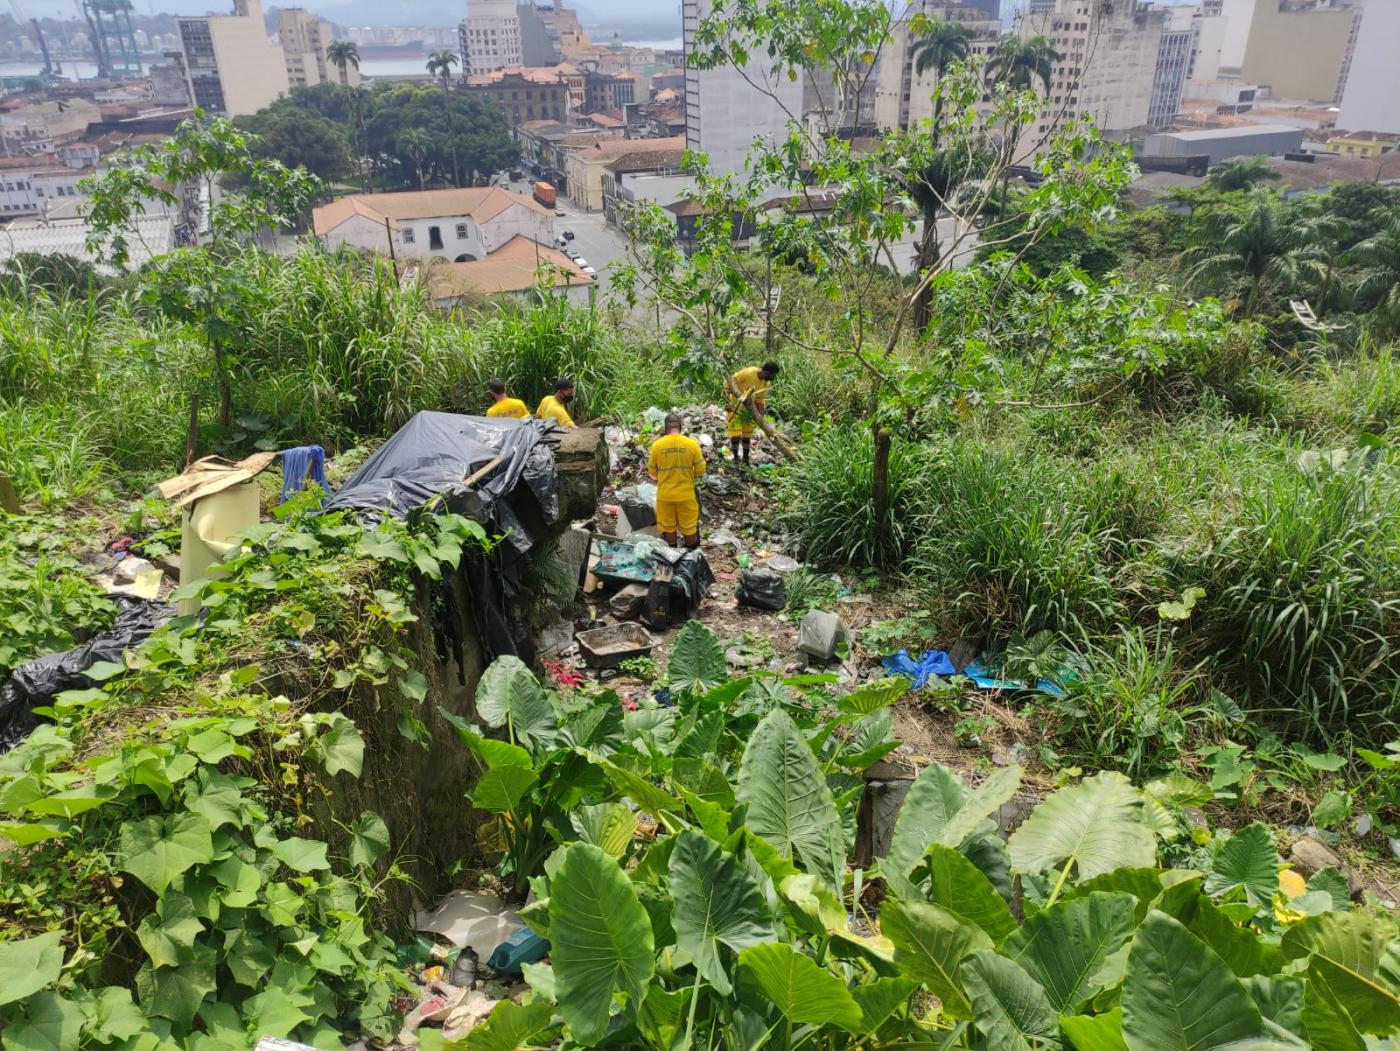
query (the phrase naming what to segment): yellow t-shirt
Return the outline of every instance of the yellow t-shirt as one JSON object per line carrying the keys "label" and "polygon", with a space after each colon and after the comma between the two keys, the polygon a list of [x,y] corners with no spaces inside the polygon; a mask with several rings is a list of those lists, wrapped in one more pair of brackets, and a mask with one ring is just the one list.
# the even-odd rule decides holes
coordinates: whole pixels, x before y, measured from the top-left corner
{"label": "yellow t-shirt", "polygon": [[653,443],[650,450],[648,465],[648,473],[657,480],[657,500],[684,502],[694,500],[694,481],[705,473],[705,462],[702,449],[696,441],[683,434],[665,435]]}
{"label": "yellow t-shirt", "polygon": [[501,417],[521,419],[526,419],[529,415],[527,407],[520,399],[507,397],[493,403],[487,410],[486,415],[490,417]]}
{"label": "yellow t-shirt", "polygon": [[770,388],[771,384],[760,376],[760,367],[752,366],[738,371],[731,377],[731,381],[742,396],[754,391],[753,402],[764,402],[764,396]]}
{"label": "yellow t-shirt", "polygon": [[552,395],[547,395],[542,400],[535,414],[538,419],[554,419],[563,427],[570,428],[575,426],[563,403]]}

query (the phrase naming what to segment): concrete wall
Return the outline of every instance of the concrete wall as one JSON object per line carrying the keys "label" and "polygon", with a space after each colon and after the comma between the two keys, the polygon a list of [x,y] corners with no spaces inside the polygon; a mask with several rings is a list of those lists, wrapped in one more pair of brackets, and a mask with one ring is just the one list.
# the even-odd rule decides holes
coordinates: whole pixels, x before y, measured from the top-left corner
{"label": "concrete wall", "polygon": [[1191,78],[1209,80],[1217,78],[1222,64],[1228,23],[1223,16],[1203,17],[1196,19],[1199,30],[1195,59],[1191,71]]}
{"label": "concrete wall", "polygon": [[1278,9],[1278,0],[1259,0],[1250,29],[1241,74],[1245,80],[1269,87],[1273,95],[1284,98],[1332,101],[1338,94],[1340,74],[1345,60],[1355,12],[1349,9],[1328,9],[1305,11],[1287,11]]}
{"label": "concrete wall", "polygon": [[1372,0],[1365,9],[1338,120],[1338,127],[1350,131],[1374,131],[1400,133],[1400,1]]}
{"label": "concrete wall", "polygon": [[[1243,64],[1251,26],[1256,6],[1262,0],[1224,0],[1221,17],[1226,21],[1223,30],[1219,64],[1221,69],[1238,70]],[[1198,77],[1204,78],[1205,74],[1197,74]]]}

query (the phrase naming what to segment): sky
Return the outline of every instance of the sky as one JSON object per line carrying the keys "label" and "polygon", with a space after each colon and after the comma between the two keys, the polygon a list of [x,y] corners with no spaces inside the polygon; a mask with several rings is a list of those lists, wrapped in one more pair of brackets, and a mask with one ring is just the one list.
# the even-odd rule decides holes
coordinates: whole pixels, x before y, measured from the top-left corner
{"label": "sky", "polygon": [[[377,24],[396,25],[421,24],[422,15],[431,11],[442,13],[444,25],[461,19],[465,12],[465,0],[443,0],[437,3],[430,0],[400,0],[391,4],[377,3],[376,8],[380,14]],[[188,15],[232,12],[232,2],[220,3],[216,0],[133,0],[135,11],[142,14],[166,13]],[[577,6],[581,14],[591,16],[590,21],[622,21],[637,14],[639,6],[648,7],[654,16],[663,5],[639,5],[636,0],[588,0]],[[26,17],[45,16],[59,18],[75,17],[77,12],[74,0],[18,0]],[[338,0],[299,0],[300,6],[305,6],[335,20],[337,7],[350,6]],[[675,3],[676,19],[679,24],[679,3]],[[272,0],[264,0],[264,7],[273,6]]]}

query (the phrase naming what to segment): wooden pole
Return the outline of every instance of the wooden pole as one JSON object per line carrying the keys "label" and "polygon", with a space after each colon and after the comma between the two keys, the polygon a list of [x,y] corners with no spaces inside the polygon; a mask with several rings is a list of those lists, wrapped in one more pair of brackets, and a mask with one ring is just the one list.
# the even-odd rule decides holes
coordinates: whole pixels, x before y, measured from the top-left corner
{"label": "wooden pole", "polygon": [[754,419],[757,426],[770,438],[787,460],[794,461],[798,458],[797,450],[784,438],[777,431],[768,421],[753,410],[752,406],[753,390],[743,394],[739,394],[727,379],[726,388],[736,397],[741,408],[748,411]]}

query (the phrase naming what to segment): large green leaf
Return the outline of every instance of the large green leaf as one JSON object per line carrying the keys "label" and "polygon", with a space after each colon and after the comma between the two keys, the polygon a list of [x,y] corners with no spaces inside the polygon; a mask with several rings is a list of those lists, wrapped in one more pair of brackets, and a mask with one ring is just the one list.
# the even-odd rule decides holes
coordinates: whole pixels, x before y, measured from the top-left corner
{"label": "large green leaf", "polygon": [[983,873],[958,850],[935,843],[929,850],[925,862],[930,879],[929,899],[936,904],[972,922],[985,931],[994,943],[999,943],[1018,926],[1007,904]]}
{"label": "large green leaf", "polygon": [[1122,995],[1124,1040],[1131,1051],[1212,1051],[1242,1041],[1261,1039],[1264,1034],[1261,1014],[1243,984],[1214,953],[1189,933],[1182,924],[1158,910],[1151,911],[1133,938]]}
{"label": "large green leaf", "polygon": [[4,1029],[1,1043],[6,1051],[77,1051],[80,1045],[84,1016],[82,1009],[76,1004],[53,992],[40,992],[32,996],[25,1004],[26,1019],[11,1021]]}
{"label": "large green leaf", "polygon": [[1309,982],[1327,989],[1334,1004],[1344,1012],[1354,1026],[1361,1032],[1379,1036],[1400,1032],[1400,1001],[1393,990],[1389,989],[1373,976],[1363,975],[1320,954],[1314,954],[1309,961],[1307,976]]}
{"label": "large green leaf", "polygon": [[556,715],[548,697],[531,671],[517,656],[504,655],[495,659],[482,675],[475,697],[477,711],[481,718],[492,727],[508,726],[513,739],[532,747],[551,744],[555,739],[557,731]]}
{"label": "large green leaf", "polygon": [[910,686],[909,681],[901,676],[895,676],[872,681],[863,685],[854,691],[836,700],[840,711],[849,716],[864,717],[887,708],[907,692]]}
{"label": "large green leaf", "polygon": [[490,767],[484,772],[472,788],[469,797],[473,806],[487,812],[505,814],[514,813],[522,800],[531,790],[539,780],[534,770],[521,766],[509,765]]}
{"label": "large green leaf", "polygon": [[466,1051],[515,1051],[549,1026],[553,1015],[553,1006],[543,1003],[521,1005],[507,999],[498,1002],[484,1022],[472,1029],[465,1041]]}
{"label": "large green leaf", "polygon": [[1303,1025],[1309,1045],[1316,1051],[1367,1051],[1367,1046],[1362,1036],[1334,999],[1327,985],[1309,981],[1304,983]]}
{"label": "large green leaf", "polygon": [[1304,980],[1298,977],[1275,975],[1257,975],[1244,979],[1244,984],[1261,1012],[1263,1018],[1300,1037],[1305,1035],[1302,1018],[1304,1002]]}
{"label": "large green leaf", "polygon": [[1278,945],[1262,941],[1252,929],[1241,926],[1229,918],[1207,896],[1199,895],[1189,916],[1181,915],[1189,930],[1209,947],[1241,978],[1278,972],[1285,962],[1284,954]]}
{"label": "large green leaf", "polygon": [[1100,1015],[1089,1016],[1079,1015],[1060,1018],[1060,1025],[1062,1033],[1076,1051],[1128,1051],[1122,1036],[1122,1012],[1119,1007]]}
{"label": "large green leaf", "polygon": [[933,904],[907,901],[886,902],[881,914],[881,930],[895,946],[894,961],[904,974],[921,982],[942,1001],[944,1011],[954,1018],[972,1019],[972,1009],[962,985],[960,965],[972,952],[992,948],[991,940],[981,928]]}
{"label": "large green leaf", "polygon": [[1279,859],[1268,827],[1256,821],[1244,829],[1234,833],[1215,857],[1212,868],[1205,881],[1205,892],[1217,898],[1237,888],[1243,888],[1247,902],[1259,906],[1271,903],[1279,888]]}
{"label": "large green leaf", "polygon": [[677,634],[668,667],[668,682],[671,688],[679,693],[696,694],[704,693],[723,684],[728,677],[728,666],[723,647],[712,631],[696,620],[689,620]]}
{"label": "large green leaf", "polygon": [[995,771],[967,795],[962,804],[948,819],[936,835],[936,841],[946,846],[957,848],[961,846],[984,822],[1012,797],[1020,783],[1023,769],[1013,764]]}
{"label": "large green leaf", "polygon": [[136,932],[137,939],[155,967],[177,966],[188,956],[196,937],[205,929],[195,914],[194,905],[188,896],[169,891],[157,901],[157,911],[144,917]]}
{"label": "large green leaf", "polygon": [[215,991],[216,954],[212,947],[196,943],[185,962],[177,967],[161,967],[143,966],[136,976],[136,986],[141,1005],[148,1014],[168,1019],[177,1027],[184,1028],[190,1025],[205,996]]}
{"label": "large green leaf", "polygon": [[137,877],[158,895],[163,893],[174,879],[196,864],[208,863],[214,859],[210,822],[199,814],[183,812],[165,816],[151,816],[138,821],[126,821],[121,828],[118,856],[119,867]]}
{"label": "large green leaf", "polygon": [[758,1002],[770,1004],[789,1022],[817,1026],[834,1025],[853,1033],[861,1032],[864,1015],[844,982],[833,973],[819,966],[812,958],[795,950],[784,941],[752,946],[743,950],[738,957],[742,989],[752,998],[757,993]]}
{"label": "large green leaf", "polygon": [[1063,901],[1030,916],[1002,945],[1002,952],[1018,963],[1043,986],[1052,1005],[1058,1014],[1071,1014],[1080,1009],[1094,994],[1090,981],[1108,957],[1120,949],[1133,934],[1135,900],[1130,894],[1095,892],[1086,896]]}
{"label": "large green leaf", "polygon": [[1397,926],[1393,919],[1358,911],[1328,912],[1306,918],[1286,931],[1281,943],[1284,954],[1293,959],[1308,958],[1308,985],[1318,991],[1305,1008],[1305,1020],[1310,1036],[1330,1010],[1340,1016],[1335,1024],[1329,1017],[1324,1026],[1341,1033],[1352,1027],[1361,1032],[1380,1035],[1400,1026],[1400,989],[1393,984],[1392,948],[1397,936]]}
{"label": "large green leaf", "polygon": [[1325,913],[1307,917],[1287,930],[1281,941],[1282,950],[1291,959],[1300,959],[1312,954],[1319,954],[1347,969],[1369,978],[1376,976],[1390,944],[1397,936],[1397,926],[1393,920],[1359,911]]}
{"label": "large green leaf", "polygon": [[387,825],[381,817],[372,811],[365,811],[350,826],[351,837],[349,851],[349,859],[353,865],[366,866],[371,865],[390,848],[390,835]]}
{"label": "large green leaf", "polygon": [[972,1005],[975,1024],[985,1038],[988,1051],[1032,1051],[1036,1048],[1060,1046],[1057,1016],[1041,986],[1014,962],[992,951],[982,950],[971,954],[961,965],[963,984]]}
{"label": "large green leaf", "polygon": [[961,808],[969,793],[962,779],[950,769],[933,761],[919,774],[906,795],[898,815],[886,858],[881,867],[905,876],[920,860],[951,817]]}
{"label": "large green leaf", "polygon": [[654,969],[654,941],[649,917],[616,859],[591,844],[574,844],[565,849],[563,862],[552,882],[548,908],[552,963],[556,979],[560,1010],[578,1042],[588,1046],[598,1043],[607,1032],[614,992],[626,995],[629,1010],[636,1013]]}
{"label": "large green leaf", "polygon": [[30,938],[0,941],[0,1005],[23,999],[57,980],[61,972],[64,956],[60,932],[54,931]]}
{"label": "large green leaf", "polygon": [[597,846],[613,857],[621,858],[626,852],[639,825],[637,813],[624,804],[614,802],[581,806],[570,815],[570,821],[581,841]]}
{"label": "large green leaf", "polygon": [[881,977],[872,982],[864,982],[852,988],[851,992],[861,1009],[863,1018],[862,1028],[865,1033],[873,1033],[896,1011],[907,1003],[913,993],[918,987],[918,983],[903,977]]}
{"label": "large green leaf", "polygon": [[743,753],[736,789],[737,802],[748,805],[747,825],[788,859],[799,858],[807,868],[837,887],[843,882],[845,860],[844,837],[836,804],[808,743],[790,717],[780,709],[773,710],[761,721],[752,734]]}
{"label": "large green leaf", "polygon": [[1143,821],[1140,794],[1121,773],[1105,771],[1078,784],[1061,789],[1042,802],[1008,840],[1013,868],[1020,873],[1034,875],[1073,864],[1081,881],[1125,866],[1150,867],[1156,863],[1155,837]]}
{"label": "large green leaf", "polygon": [[675,903],[672,919],[678,947],[690,953],[700,974],[724,995],[732,990],[719,950],[721,943],[736,952],[774,937],[773,926],[761,891],[739,862],[703,833],[687,830],[677,835],[670,861],[671,890]]}

